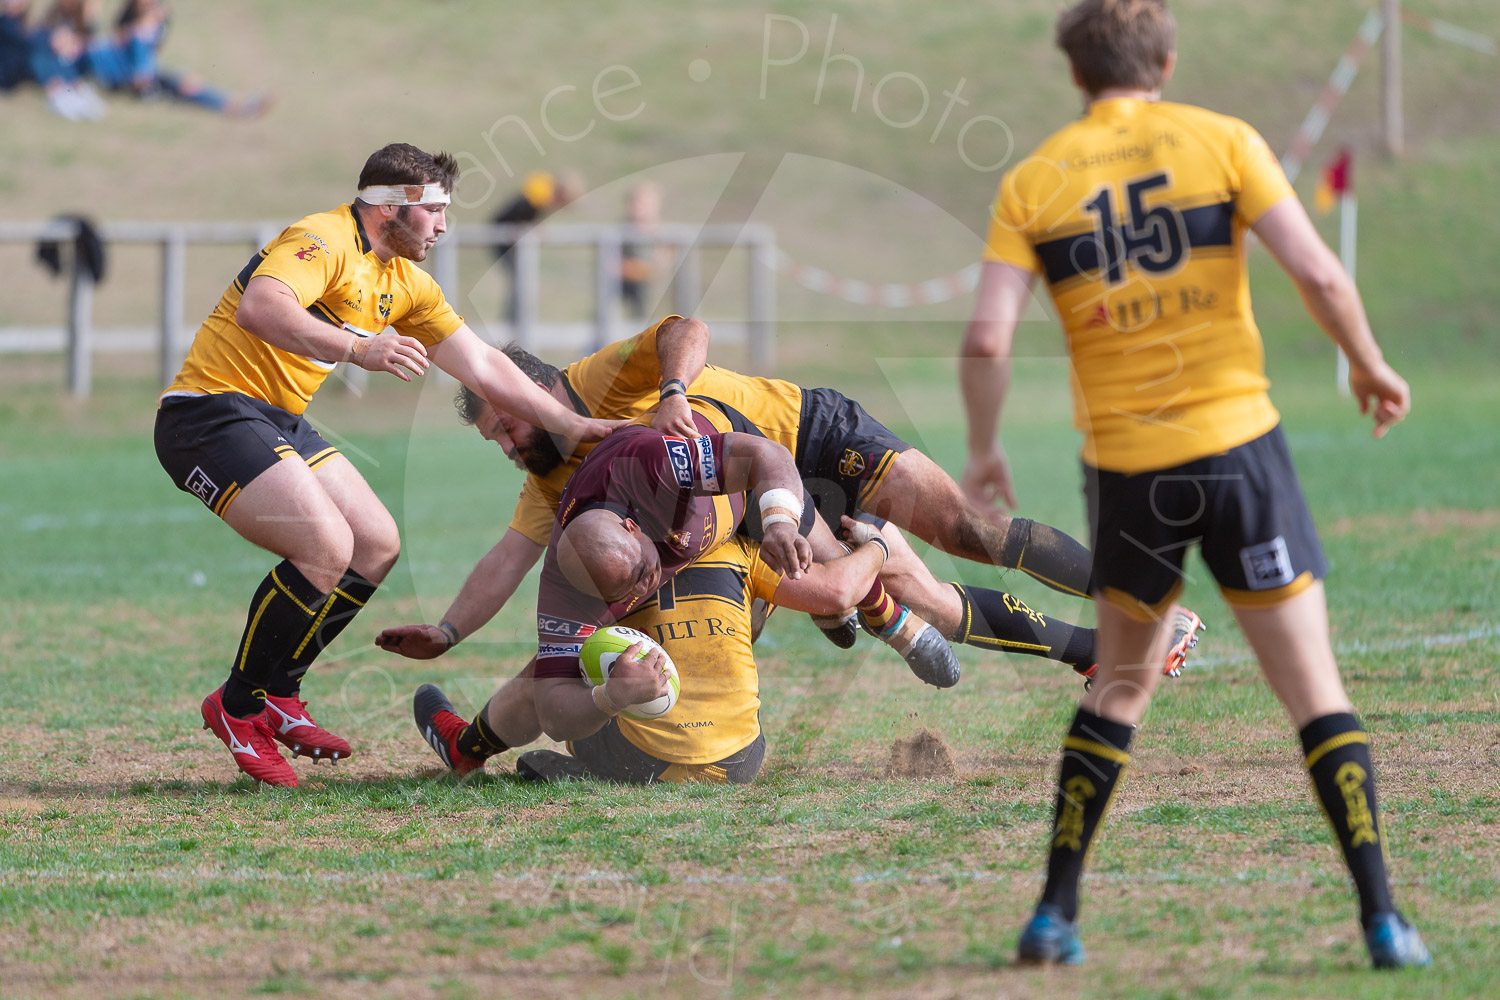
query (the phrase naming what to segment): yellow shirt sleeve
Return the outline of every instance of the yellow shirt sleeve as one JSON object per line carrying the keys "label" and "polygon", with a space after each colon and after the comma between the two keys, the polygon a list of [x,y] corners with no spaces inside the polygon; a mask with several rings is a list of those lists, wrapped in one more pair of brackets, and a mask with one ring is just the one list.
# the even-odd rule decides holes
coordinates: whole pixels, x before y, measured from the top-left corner
{"label": "yellow shirt sleeve", "polygon": [[758,598],[773,604],[776,591],[784,575],[772,569],[761,559],[761,547],[759,543],[748,543],[747,549],[749,572],[748,589],[752,598]]}
{"label": "yellow shirt sleeve", "polygon": [[1273,152],[1260,134],[1248,124],[1241,123],[1234,145],[1235,163],[1239,176],[1239,187],[1235,199],[1235,214],[1247,225],[1252,225],[1270,208],[1287,197],[1295,195],[1293,189]]}
{"label": "yellow shirt sleeve", "polygon": [[1042,267],[1026,230],[1030,215],[1035,214],[1025,210],[1026,195],[1024,181],[1016,169],[1003,176],[990,212],[990,220],[983,256],[983,260],[1006,263],[1039,273]]}
{"label": "yellow shirt sleeve", "polygon": [[337,284],[343,268],[341,256],[346,241],[331,233],[321,233],[305,228],[300,224],[285,230],[265,248],[265,255],[252,276],[271,276],[293,289],[303,309],[309,307]]}
{"label": "yellow shirt sleeve", "polygon": [[533,474],[527,474],[509,528],[518,532],[534,543],[544,547],[548,545],[561,494],[554,495],[546,483]]}
{"label": "yellow shirt sleeve", "polygon": [[413,337],[428,346],[434,345],[457,331],[464,321],[448,304],[436,280],[426,272],[413,266],[408,266],[407,286],[413,303],[404,315],[393,318],[392,323],[402,334]]}

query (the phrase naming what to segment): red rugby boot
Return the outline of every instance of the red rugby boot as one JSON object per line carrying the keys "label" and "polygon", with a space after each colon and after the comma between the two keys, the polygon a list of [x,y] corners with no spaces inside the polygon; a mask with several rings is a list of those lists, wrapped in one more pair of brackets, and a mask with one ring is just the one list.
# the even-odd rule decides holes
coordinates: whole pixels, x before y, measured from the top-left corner
{"label": "red rugby boot", "polygon": [[276,786],[294,787],[298,784],[295,772],[281,755],[272,738],[272,731],[266,721],[264,712],[244,719],[231,718],[223,708],[221,687],[205,698],[201,707],[204,728],[212,731],[230,750],[239,769],[259,781]]}
{"label": "red rugby boot", "polygon": [[462,777],[484,766],[486,759],[469,755],[458,746],[458,737],[468,725],[467,721],[455,713],[451,703],[437,686],[423,683],[415,692],[413,703],[414,720],[421,735],[455,776]]}
{"label": "red rugby boot", "polygon": [[294,696],[284,697],[266,695],[266,720],[271,729],[273,737],[291,750],[293,758],[302,755],[313,759],[314,763],[326,759],[336,766],[337,760],[351,757],[351,748],[347,741],[319,727],[306,711],[307,703]]}

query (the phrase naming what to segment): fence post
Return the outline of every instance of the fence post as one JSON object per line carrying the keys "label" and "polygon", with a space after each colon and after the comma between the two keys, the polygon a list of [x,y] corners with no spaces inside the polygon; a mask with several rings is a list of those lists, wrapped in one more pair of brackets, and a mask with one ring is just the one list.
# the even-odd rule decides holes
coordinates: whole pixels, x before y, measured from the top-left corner
{"label": "fence post", "polygon": [[678,265],[675,278],[676,304],[677,312],[684,317],[693,317],[698,310],[701,296],[700,260],[696,244],[691,240],[685,240],[677,244],[678,258]]}
{"label": "fence post", "polygon": [[82,398],[89,396],[91,385],[92,353],[92,302],[94,281],[79,257],[75,237],[72,248],[68,317],[68,389],[73,396]]}
{"label": "fence post", "polygon": [[162,285],[160,371],[160,380],[163,387],[170,385],[180,365],[182,356],[179,339],[183,324],[186,259],[186,242],[184,232],[179,228],[174,228],[164,239],[162,245]]}
{"label": "fence post", "polygon": [[763,374],[772,373],[775,363],[775,336],[772,318],[775,310],[775,289],[774,246],[764,233],[756,233],[750,245],[749,302],[749,343],[752,371]]}
{"label": "fence post", "polygon": [[510,252],[516,255],[512,294],[514,309],[512,336],[524,350],[535,351],[534,333],[537,322],[540,286],[539,243],[528,235],[520,238]]}
{"label": "fence post", "polygon": [[596,241],[596,314],[594,343],[591,350],[598,350],[615,339],[613,335],[621,299],[620,278],[622,266],[622,243],[618,231],[600,231]]}

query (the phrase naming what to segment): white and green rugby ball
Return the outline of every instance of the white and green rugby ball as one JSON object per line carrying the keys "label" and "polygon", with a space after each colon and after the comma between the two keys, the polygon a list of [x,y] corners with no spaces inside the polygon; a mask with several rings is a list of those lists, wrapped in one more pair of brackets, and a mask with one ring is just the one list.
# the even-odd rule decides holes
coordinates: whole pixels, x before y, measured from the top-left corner
{"label": "white and green rugby ball", "polygon": [[[654,648],[660,648],[658,643],[642,632],[625,626],[611,626],[594,631],[584,642],[580,652],[580,668],[591,685],[606,683],[616,659],[629,647],[639,642],[644,646],[639,658],[643,658]],[[645,703],[622,707],[622,715],[635,720],[644,721],[660,718],[674,707],[679,697],[680,685],[678,671],[668,655],[663,651],[667,666],[669,687],[667,694]]]}

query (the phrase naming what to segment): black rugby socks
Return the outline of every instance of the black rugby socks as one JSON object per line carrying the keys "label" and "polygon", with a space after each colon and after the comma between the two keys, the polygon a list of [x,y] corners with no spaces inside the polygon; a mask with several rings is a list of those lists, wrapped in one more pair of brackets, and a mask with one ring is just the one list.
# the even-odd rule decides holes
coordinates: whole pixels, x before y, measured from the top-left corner
{"label": "black rugby socks", "polygon": [[1076,920],[1079,898],[1079,885],[1088,848],[1110,802],[1123,767],[1129,760],[1128,747],[1135,727],[1105,719],[1079,708],[1064,744],[1055,803],[1055,816],[1049,848],[1046,883],[1040,901],[1058,906],[1067,920]]}
{"label": "black rugby socks", "polygon": [[311,624],[323,608],[328,596],[311,584],[291,562],[284,560],[266,575],[252,597],[245,626],[230,676],[224,687],[223,700],[226,712],[239,719],[263,711],[265,695],[277,676],[282,659],[308,631]]}
{"label": "black rugby socks", "polygon": [[1335,713],[1312,720],[1300,732],[1306,766],[1316,794],[1338,840],[1359,895],[1362,922],[1367,925],[1373,913],[1393,911],[1386,869],[1368,735],[1352,713]]}

